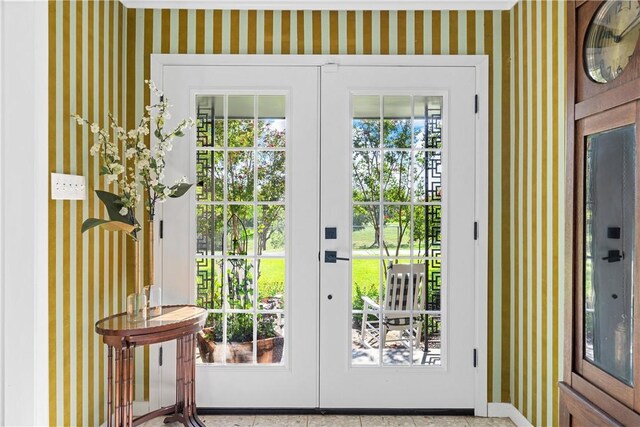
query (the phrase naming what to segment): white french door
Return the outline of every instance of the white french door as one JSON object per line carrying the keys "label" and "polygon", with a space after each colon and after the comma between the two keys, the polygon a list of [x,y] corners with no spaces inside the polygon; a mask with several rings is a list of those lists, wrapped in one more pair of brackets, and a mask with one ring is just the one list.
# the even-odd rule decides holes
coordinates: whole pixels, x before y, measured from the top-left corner
{"label": "white french door", "polygon": [[[196,117],[199,125],[187,138],[176,140],[167,165],[167,180],[186,175],[195,185],[185,200],[171,201],[162,205],[163,234],[161,279],[164,303],[190,303],[206,307],[210,313],[205,327],[206,334],[198,339],[199,361],[196,369],[198,406],[207,407],[314,407],[317,403],[318,341],[317,337],[318,241],[318,158],[319,70],[311,67],[176,67],[163,68],[162,86],[166,96],[174,106],[173,117]],[[162,379],[161,400],[164,405],[173,399],[173,364],[165,364],[160,371]],[[170,346],[165,346],[163,360],[173,360]],[[269,336],[268,351],[263,350],[262,335]]]}
{"label": "white french door", "polygon": [[475,69],[471,67],[341,67],[324,67],[322,75],[321,225],[323,230],[335,228],[336,236],[321,234],[321,252],[335,251],[342,260],[321,263],[320,326],[320,403],[327,407],[385,408],[473,408],[475,391],[474,346],[475,295],[475,256],[474,223],[476,219],[475,175],[476,159]]}
{"label": "white french door", "polygon": [[[224,66],[163,65],[155,71],[178,119],[189,116],[199,119],[198,128],[175,143],[167,167],[167,181],[186,175],[195,186],[186,198],[167,202],[162,207],[163,234],[158,252],[164,303],[192,303],[208,308],[210,315],[198,344],[197,399],[199,407],[350,408],[474,408],[478,410],[478,373],[474,367],[475,350],[486,332],[478,330],[478,281],[478,240],[474,240],[474,227],[484,202],[477,190],[478,163],[475,103],[477,66],[322,66],[316,65],[280,66],[275,60],[258,67],[248,59],[242,65]],[[152,367],[151,405],[170,403],[174,397],[172,345],[163,346],[164,367]]]}

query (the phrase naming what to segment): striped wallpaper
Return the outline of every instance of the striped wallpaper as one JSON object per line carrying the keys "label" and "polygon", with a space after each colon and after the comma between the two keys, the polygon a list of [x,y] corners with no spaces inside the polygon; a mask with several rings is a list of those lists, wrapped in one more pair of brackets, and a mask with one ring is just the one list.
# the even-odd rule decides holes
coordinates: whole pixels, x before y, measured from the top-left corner
{"label": "striped wallpaper", "polygon": [[125,9],[117,2],[77,2],[61,1],[49,3],[49,171],[86,175],[88,184],[88,199],[84,201],[49,201],[49,388],[51,425],[97,425],[105,419],[105,349],[93,326],[96,320],[123,309],[124,258],[125,250],[122,236],[96,229],[84,234],[79,233],[81,224],[86,217],[104,216],[105,212],[92,190],[103,187],[103,180],[98,178],[98,160],[88,155],[88,130],[76,126],[69,118],[72,112],[104,123],[108,110],[121,117],[124,111],[125,90],[123,76],[126,60],[123,30],[126,26]]}
{"label": "striped wallpaper", "polygon": [[[512,43],[510,136],[511,146],[509,169],[510,193],[508,225],[511,231],[509,244],[510,248],[508,265],[502,265],[503,274],[507,269],[511,296],[510,363],[513,374],[510,379],[503,378],[502,386],[510,389],[510,401],[536,426],[558,424],[558,404],[557,383],[562,376],[562,333],[564,273],[564,201],[565,89],[566,45],[565,38],[566,2],[547,1],[533,2],[519,2],[511,12],[510,29]],[[493,333],[498,334],[499,330],[494,328]]]}
{"label": "striped wallpaper", "polygon": [[[317,11],[256,11],[128,10],[118,2],[74,1],[50,1],[49,26],[50,147],[50,171],[87,175],[90,192],[87,202],[50,201],[49,247],[50,425],[98,425],[105,420],[105,350],[92,326],[98,318],[123,310],[127,272],[126,242],[120,235],[95,230],[83,235],[79,232],[82,219],[105,214],[91,190],[104,187],[94,158],[88,156],[89,135],[68,118],[73,111],[92,120],[104,122],[109,110],[126,123],[133,123],[148,99],[142,81],[150,75],[150,53],[313,54],[486,54],[490,56],[489,219],[489,401],[514,403],[535,425],[558,424],[556,383],[561,374],[559,314],[562,282],[563,191],[565,5],[561,2],[525,2],[508,11],[387,11],[339,12]],[[147,398],[147,353],[138,353],[136,359],[136,401]]]}

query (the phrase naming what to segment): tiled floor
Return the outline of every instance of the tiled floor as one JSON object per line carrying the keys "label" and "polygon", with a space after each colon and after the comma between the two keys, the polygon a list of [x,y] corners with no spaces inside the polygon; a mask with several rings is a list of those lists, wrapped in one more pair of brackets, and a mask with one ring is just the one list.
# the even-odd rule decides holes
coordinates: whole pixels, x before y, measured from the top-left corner
{"label": "tiled floor", "polygon": [[[488,418],[453,416],[348,416],[326,415],[240,415],[228,416],[220,415],[210,416],[205,415],[199,417],[207,426],[224,427],[243,427],[248,426],[263,427],[280,426],[313,427],[383,427],[392,426],[403,427],[407,426],[412,427],[442,426],[451,427],[479,427],[483,426],[500,427],[515,427],[514,423],[509,418]],[[164,426],[177,427],[181,424],[174,423],[170,424],[163,424],[163,417],[144,423],[144,427],[157,427]]]}

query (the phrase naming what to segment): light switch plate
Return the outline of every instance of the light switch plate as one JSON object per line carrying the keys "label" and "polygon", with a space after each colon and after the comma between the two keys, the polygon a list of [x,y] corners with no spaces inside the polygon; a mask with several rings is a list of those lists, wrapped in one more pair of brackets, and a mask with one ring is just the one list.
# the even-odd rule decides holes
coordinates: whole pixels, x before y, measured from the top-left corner
{"label": "light switch plate", "polygon": [[84,176],[51,173],[51,198],[55,200],[86,200],[86,185]]}

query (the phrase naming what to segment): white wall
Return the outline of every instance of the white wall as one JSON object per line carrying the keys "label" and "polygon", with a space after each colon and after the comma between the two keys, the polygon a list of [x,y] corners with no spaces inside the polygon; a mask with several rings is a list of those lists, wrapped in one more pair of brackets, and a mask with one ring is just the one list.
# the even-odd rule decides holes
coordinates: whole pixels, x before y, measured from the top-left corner
{"label": "white wall", "polygon": [[0,275],[3,292],[0,296],[2,311],[1,329],[2,351],[0,381],[1,387],[0,423],[6,425],[48,425],[47,304],[47,199],[48,195],[47,140],[47,102],[47,2],[29,1],[4,1],[0,7],[1,78],[0,95],[0,239]]}
{"label": "white wall", "polygon": [[[4,202],[1,196],[0,197],[0,384],[4,384],[4,352],[6,348],[4,338],[4,314],[5,312],[4,305],[4,220],[3,210],[4,208]],[[4,92],[4,56],[3,31],[0,31],[0,194],[4,194],[3,177],[4,150],[3,148],[4,134],[3,132],[4,128],[3,124],[4,120],[4,98],[2,95]],[[4,387],[0,387],[0,425],[4,425]],[[0,28],[4,27],[4,2],[0,2]]]}

